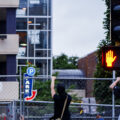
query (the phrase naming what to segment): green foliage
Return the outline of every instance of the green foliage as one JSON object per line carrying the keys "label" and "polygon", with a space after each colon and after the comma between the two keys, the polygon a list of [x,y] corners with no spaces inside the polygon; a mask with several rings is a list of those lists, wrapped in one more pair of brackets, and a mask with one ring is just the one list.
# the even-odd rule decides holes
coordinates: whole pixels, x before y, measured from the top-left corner
{"label": "green foliage", "polygon": [[59,72],[55,72],[55,74],[54,72],[52,76],[58,76]]}
{"label": "green foliage", "polygon": [[53,57],[53,68],[56,69],[77,69],[78,65],[78,60],[79,58],[75,56],[69,57],[67,55],[63,54],[59,55],[61,56]]}
{"label": "green foliage", "polygon": [[[105,40],[100,41],[99,46],[98,44],[97,57],[98,63],[97,61],[96,71],[94,75],[97,78],[112,78],[112,71],[108,71],[102,68],[102,50],[101,48],[105,46],[113,45],[115,43],[111,43],[110,36],[109,27],[110,21],[109,17],[110,19],[110,5],[109,0],[105,0],[105,3],[107,7],[107,9],[105,13],[105,16],[103,24],[104,24],[104,29],[106,30],[105,35],[106,33],[106,37]],[[109,90],[109,85],[113,82],[111,81],[101,81],[98,80],[94,81],[94,95],[98,103],[105,104],[111,104],[112,100],[112,93],[110,89]],[[119,75],[120,73],[117,71],[116,75]],[[120,103],[117,99],[116,102],[116,103]]]}
{"label": "green foliage", "polygon": [[38,100],[43,101],[51,101],[52,100],[50,87],[51,81],[52,80],[45,81],[35,80],[34,85],[34,89],[37,89],[37,95],[35,100],[40,101]]}
{"label": "green foliage", "polygon": [[[37,95],[35,100],[40,101],[38,100],[43,101],[52,101],[51,92],[50,86],[51,84],[51,80],[45,81],[43,81],[35,80],[34,85],[34,89],[37,89]],[[76,96],[78,95],[74,94],[70,96],[72,96],[72,101],[76,102],[76,101],[80,100],[79,101],[81,100]],[[71,90],[72,89],[76,87],[73,85],[71,86],[65,91],[70,92]],[[55,86],[59,83],[56,79],[55,84]]]}
{"label": "green foliage", "polygon": [[[98,46],[97,57],[98,63],[97,61],[96,71],[94,75],[97,78],[111,78],[112,76],[112,71],[108,71],[103,69],[102,66],[102,49],[101,49],[102,47],[111,45],[110,37],[108,36],[110,36],[109,33],[109,25],[110,23],[109,18],[110,14],[109,11],[110,13],[109,6],[109,2],[110,1],[106,0],[105,1],[107,8],[106,12],[105,13],[106,17],[104,19],[104,23],[103,21],[104,27],[105,31],[106,29],[105,35],[106,33],[106,39],[101,41],[100,42]],[[105,103],[107,104],[112,102],[111,98],[113,97],[111,96],[112,94],[110,90],[109,91],[109,86],[111,83],[111,81],[100,81],[96,80],[95,82],[94,80],[94,95],[98,103],[104,104]]]}
{"label": "green foliage", "polygon": [[71,89],[75,89],[77,87],[73,84],[68,88]]}

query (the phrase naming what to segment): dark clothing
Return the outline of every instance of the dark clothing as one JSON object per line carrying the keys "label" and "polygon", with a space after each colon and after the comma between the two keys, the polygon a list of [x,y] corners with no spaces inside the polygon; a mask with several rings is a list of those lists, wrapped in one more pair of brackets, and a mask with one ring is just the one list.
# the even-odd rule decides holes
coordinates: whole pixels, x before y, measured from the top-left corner
{"label": "dark clothing", "polygon": [[62,120],[70,120],[70,116],[69,107],[71,100],[72,99],[71,96],[66,94],[67,95],[59,95],[55,94],[53,97],[54,103],[54,118],[60,118],[62,113],[63,108],[66,97],[68,96],[66,107],[64,112]]}
{"label": "dark clothing", "polygon": [[120,98],[120,87],[116,86],[112,89],[114,90],[114,94],[116,98]]}

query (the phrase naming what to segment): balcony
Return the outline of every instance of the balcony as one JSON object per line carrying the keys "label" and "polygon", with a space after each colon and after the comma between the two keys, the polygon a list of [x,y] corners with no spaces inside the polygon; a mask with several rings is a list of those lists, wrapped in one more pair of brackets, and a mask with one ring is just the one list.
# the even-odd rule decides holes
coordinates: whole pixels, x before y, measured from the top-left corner
{"label": "balcony", "polygon": [[17,8],[19,5],[19,0],[0,0],[0,7],[9,8]]}
{"label": "balcony", "polygon": [[18,54],[19,42],[19,36],[16,34],[0,34],[0,55],[13,54]]}

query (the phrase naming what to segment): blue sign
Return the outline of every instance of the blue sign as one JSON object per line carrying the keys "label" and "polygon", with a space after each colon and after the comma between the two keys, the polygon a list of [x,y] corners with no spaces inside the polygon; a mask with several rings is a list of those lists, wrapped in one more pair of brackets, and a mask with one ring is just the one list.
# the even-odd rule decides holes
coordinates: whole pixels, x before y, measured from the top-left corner
{"label": "blue sign", "polygon": [[34,76],[36,71],[34,67],[29,67],[28,69],[27,67],[27,72],[28,76]]}
{"label": "blue sign", "polygon": [[26,77],[31,77],[26,74],[23,75],[27,78],[24,79],[24,98],[31,96],[32,96],[33,83],[32,78],[28,78]]}

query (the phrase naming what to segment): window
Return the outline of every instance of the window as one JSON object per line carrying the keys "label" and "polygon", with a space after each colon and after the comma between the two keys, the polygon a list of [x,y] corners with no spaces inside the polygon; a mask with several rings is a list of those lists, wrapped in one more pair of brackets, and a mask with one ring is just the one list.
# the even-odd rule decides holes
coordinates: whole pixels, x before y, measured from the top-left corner
{"label": "window", "polygon": [[18,57],[23,57],[27,56],[27,32],[23,31],[18,32],[16,33],[19,34],[19,48]]}
{"label": "window", "polygon": [[27,19],[25,18],[17,18],[16,21],[16,29],[18,30],[22,30],[27,29]]}
{"label": "window", "polygon": [[29,15],[35,16],[46,15],[47,15],[47,0],[30,0],[29,5]]}

